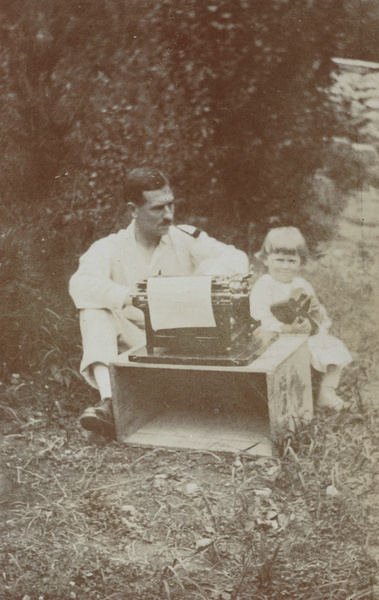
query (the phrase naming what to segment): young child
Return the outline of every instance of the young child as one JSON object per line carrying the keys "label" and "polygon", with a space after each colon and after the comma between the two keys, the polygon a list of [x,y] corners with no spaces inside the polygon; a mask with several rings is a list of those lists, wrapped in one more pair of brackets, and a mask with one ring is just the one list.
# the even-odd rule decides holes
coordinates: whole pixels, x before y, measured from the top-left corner
{"label": "young child", "polygon": [[[284,333],[300,333],[309,335],[309,346],[312,366],[322,374],[317,405],[321,407],[337,411],[343,408],[344,402],[336,393],[343,367],[349,364],[352,359],[349,351],[341,341],[327,332],[331,323],[324,308],[319,302],[311,285],[304,279],[298,275],[301,266],[306,262],[308,253],[306,243],[300,231],[294,227],[281,227],[270,230],[265,239],[262,248],[256,256],[261,259],[268,269],[268,273],[259,278],[253,287],[250,299],[250,310],[253,318],[261,321],[263,330]],[[271,309],[275,305],[298,296],[303,293],[310,298],[309,316],[296,317],[291,324],[280,321],[273,313]]]}

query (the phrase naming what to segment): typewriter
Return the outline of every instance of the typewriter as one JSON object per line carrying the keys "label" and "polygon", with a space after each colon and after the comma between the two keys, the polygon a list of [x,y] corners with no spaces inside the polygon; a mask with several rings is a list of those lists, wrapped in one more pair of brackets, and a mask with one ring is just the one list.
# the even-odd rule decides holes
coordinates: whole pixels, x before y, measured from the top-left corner
{"label": "typewriter", "polygon": [[151,323],[150,312],[147,289],[149,280],[143,280],[137,284],[137,292],[132,298],[133,305],[143,311],[145,319],[146,337],[146,347],[129,354],[129,361],[163,364],[212,365],[232,366],[249,364],[264,351],[262,341],[252,333],[261,325],[250,316],[249,298],[251,287],[250,276],[229,277],[231,278],[212,277],[211,286],[211,302],[214,318],[215,326],[209,327],[184,327],[154,330]]}

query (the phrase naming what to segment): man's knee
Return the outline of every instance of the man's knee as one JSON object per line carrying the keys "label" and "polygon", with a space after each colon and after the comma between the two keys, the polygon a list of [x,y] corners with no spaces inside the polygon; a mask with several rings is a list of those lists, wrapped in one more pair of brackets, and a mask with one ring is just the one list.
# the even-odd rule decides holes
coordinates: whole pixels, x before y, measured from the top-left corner
{"label": "man's knee", "polygon": [[112,356],[117,355],[119,346],[123,350],[145,343],[145,331],[124,316],[121,311],[114,311],[98,309],[83,309],[80,313],[80,323],[83,345],[83,350],[85,355],[89,352],[92,357],[94,349],[96,353],[100,350],[101,356]]}

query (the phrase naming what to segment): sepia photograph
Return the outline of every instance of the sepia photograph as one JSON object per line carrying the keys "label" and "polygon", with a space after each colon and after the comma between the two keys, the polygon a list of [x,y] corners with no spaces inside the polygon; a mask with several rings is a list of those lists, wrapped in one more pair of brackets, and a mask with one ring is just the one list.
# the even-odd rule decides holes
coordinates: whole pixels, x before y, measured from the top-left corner
{"label": "sepia photograph", "polygon": [[0,192],[0,600],[379,600],[379,2],[375,0],[1,0],[0,5]]}

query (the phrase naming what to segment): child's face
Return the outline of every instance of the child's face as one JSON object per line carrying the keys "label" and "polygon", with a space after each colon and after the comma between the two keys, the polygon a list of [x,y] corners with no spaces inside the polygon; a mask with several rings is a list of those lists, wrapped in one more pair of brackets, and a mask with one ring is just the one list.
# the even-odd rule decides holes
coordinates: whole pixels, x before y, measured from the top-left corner
{"label": "child's face", "polygon": [[271,276],[276,280],[283,283],[287,283],[291,282],[298,272],[301,264],[301,260],[299,255],[291,255],[280,252],[269,254],[266,261],[266,265]]}

